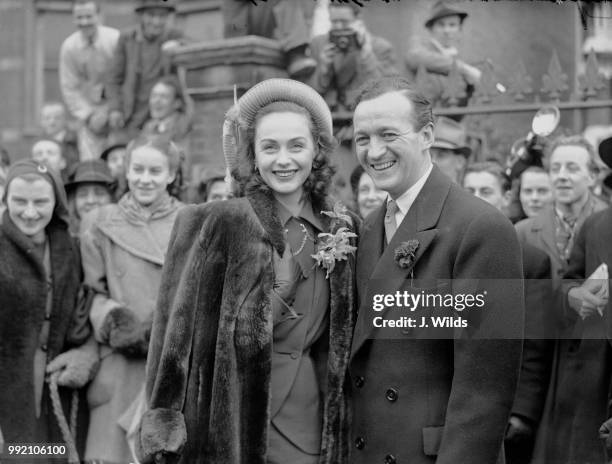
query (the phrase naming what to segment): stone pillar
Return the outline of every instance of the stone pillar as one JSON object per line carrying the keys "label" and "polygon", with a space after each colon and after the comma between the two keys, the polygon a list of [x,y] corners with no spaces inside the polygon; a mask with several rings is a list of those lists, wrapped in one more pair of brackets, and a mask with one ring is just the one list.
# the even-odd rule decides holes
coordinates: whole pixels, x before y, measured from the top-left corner
{"label": "stone pillar", "polygon": [[193,130],[190,136],[189,151],[185,173],[193,183],[197,182],[201,169],[208,167],[224,167],[222,148],[222,127],[225,113],[234,102],[234,86],[236,86],[238,97],[255,84],[263,80],[274,77],[287,77],[283,54],[277,41],[256,36],[244,36],[211,42],[193,44],[177,48],[172,54],[173,63],[177,66],[180,77],[194,103],[195,113]]}

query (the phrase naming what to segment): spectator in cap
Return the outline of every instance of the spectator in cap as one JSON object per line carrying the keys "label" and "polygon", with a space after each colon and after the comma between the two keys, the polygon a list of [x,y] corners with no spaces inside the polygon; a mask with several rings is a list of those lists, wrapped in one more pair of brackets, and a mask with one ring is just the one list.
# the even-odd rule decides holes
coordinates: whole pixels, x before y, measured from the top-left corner
{"label": "spectator in cap", "polygon": [[72,16],[77,30],[65,39],[60,49],[59,66],[60,86],[63,98],[71,114],[79,123],[79,142],[80,160],[97,159],[105,144],[108,133],[108,104],[104,86],[105,78],[114,56],[119,37],[119,30],[102,25],[100,19],[100,4],[98,0],[74,0],[72,8]]}
{"label": "spectator in cap", "polygon": [[89,160],[78,163],[74,168],[65,187],[67,192],[70,216],[71,221],[70,226],[71,232],[74,236],[78,236],[80,222],[84,215],[98,207],[112,202],[113,194],[114,180],[106,164],[103,160]]}
{"label": "spectator in cap", "polygon": [[471,154],[471,149],[467,146],[466,133],[461,124],[447,117],[440,116],[436,122],[434,130],[434,142],[430,149],[432,160],[440,169],[444,173],[455,183],[461,184],[464,172],[466,168],[468,160]]}
{"label": "spectator in cap", "polygon": [[362,17],[362,9],[356,5],[340,3],[330,3],[329,8],[331,27],[330,33],[313,37],[311,44],[312,53],[317,62],[316,70],[308,82],[324,97],[332,110],[352,110],[360,87],[368,80],[398,73],[396,56],[392,45],[386,39],[370,34]]}
{"label": "spectator in cap", "polygon": [[424,67],[428,75],[428,84],[425,90],[434,106],[449,106],[448,101],[444,99],[443,94],[449,83],[448,76],[453,66],[457,68],[465,83],[467,96],[459,101],[458,106],[465,106],[481,76],[481,71],[460,58],[458,48],[461,38],[463,23],[468,14],[461,10],[442,1],[433,4],[430,14],[425,24],[429,36],[416,37],[410,41],[411,46],[406,56],[406,64],[409,70],[415,77],[419,67]]}
{"label": "spectator in cap", "polygon": [[[0,228],[0,343],[0,426],[7,442],[34,442],[41,445],[70,441],[70,445],[75,445],[73,437],[66,437],[60,429],[57,413],[70,417],[70,406],[71,389],[83,387],[94,375],[98,360],[98,347],[90,336],[91,328],[86,308],[76,305],[81,279],[81,266],[77,247],[68,232],[68,213],[64,188],[58,173],[35,160],[22,160],[13,164],[8,172],[3,200],[7,205]],[[51,374],[59,386],[60,411],[55,412],[51,402],[55,392],[45,380],[47,374]],[[79,421],[76,430],[78,437],[86,431],[86,423]],[[79,410],[85,412],[87,407],[79,404]],[[43,458],[40,462],[53,462]]]}
{"label": "spectator in cap", "polygon": [[148,116],[151,89],[159,78],[171,71],[169,57],[166,52],[177,46],[185,40],[182,31],[170,28],[170,17],[176,11],[175,0],[138,0],[135,10],[139,18],[139,24],[121,33],[112,65],[109,74],[107,85],[110,112],[109,123],[112,129],[124,129],[133,136],[141,129]]}
{"label": "spectator in cap", "polygon": [[285,54],[287,71],[290,76],[297,79],[310,74],[314,70],[316,63],[310,55],[309,45],[310,35],[306,14],[311,12],[313,7],[312,2],[307,2],[291,0],[267,0],[263,2],[258,2],[239,0],[223,0],[222,5],[224,28],[224,37],[229,38],[250,35],[255,35],[278,40]]}

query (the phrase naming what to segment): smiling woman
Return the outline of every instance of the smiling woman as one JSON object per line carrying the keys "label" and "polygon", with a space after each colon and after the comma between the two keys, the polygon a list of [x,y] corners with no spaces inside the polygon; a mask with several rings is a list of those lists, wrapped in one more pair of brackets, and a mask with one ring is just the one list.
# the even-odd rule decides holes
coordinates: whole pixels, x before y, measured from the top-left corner
{"label": "smiling woman", "polygon": [[96,337],[100,345],[102,359],[99,371],[89,387],[90,423],[85,458],[113,462],[132,462],[133,458],[126,437],[126,431],[119,424],[144,385],[144,371],[150,332],[163,265],[172,227],[177,213],[182,204],[168,194],[167,188],[174,178],[179,166],[180,155],[172,142],[159,136],[142,136],[128,146],[126,162],[129,190],[118,203],[99,207],[82,218],[81,249],[86,282],[97,293],[90,314]]}
{"label": "smiling woman", "polygon": [[147,370],[147,403],[150,408],[143,417],[139,436],[141,462],[180,456],[180,463],[204,462],[216,464],[285,463],[347,463],[346,371],[354,321],[353,257],[349,254],[327,267],[329,279],[312,257],[325,250],[326,237],[346,237],[346,245],[354,243],[355,218],[338,206],[334,207],[327,195],[332,173],[328,160],[333,148],[331,113],[323,100],[312,88],[298,82],[281,78],[262,82],[247,92],[229,113],[224,136],[224,152],[229,169],[245,193],[245,197],[188,208],[179,215],[172,238],[153,327]]}
{"label": "smiling woman", "polygon": [[[23,160],[13,164],[7,174],[7,186],[4,198],[7,208],[0,222],[0,389],[0,426],[8,443],[22,441],[40,444],[57,443],[65,439],[60,432],[51,404],[50,390],[45,381],[45,374],[55,371],[59,372],[58,384],[75,388],[85,384],[97,359],[95,347],[89,356],[83,351],[79,361],[83,375],[79,384],[74,376],[77,358],[76,351],[67,349],[83,343],[89,334],[88,317],[78,317],[76,304],[80,281],[80,264],[76,247],[67,231],[68,217],[63,186],[58,174],[34,160]],[[77,327],[84,330],[78,341],[73,335],[78,332]]]}

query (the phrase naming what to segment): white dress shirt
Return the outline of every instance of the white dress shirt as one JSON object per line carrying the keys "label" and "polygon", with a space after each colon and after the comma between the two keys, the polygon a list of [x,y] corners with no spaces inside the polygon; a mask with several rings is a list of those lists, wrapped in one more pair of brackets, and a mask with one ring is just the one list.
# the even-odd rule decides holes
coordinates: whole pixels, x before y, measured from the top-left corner
{"label": "white dress shirt", "polygon": [[[423,187],[426,181],[430,175],[433,168],[433,163],[430,164],[427,170],[418,181],[399,197],[395,200],[398,207],[395,214],[395,220],[398,228]],[[386,199],[388,203],[390,198]]]}

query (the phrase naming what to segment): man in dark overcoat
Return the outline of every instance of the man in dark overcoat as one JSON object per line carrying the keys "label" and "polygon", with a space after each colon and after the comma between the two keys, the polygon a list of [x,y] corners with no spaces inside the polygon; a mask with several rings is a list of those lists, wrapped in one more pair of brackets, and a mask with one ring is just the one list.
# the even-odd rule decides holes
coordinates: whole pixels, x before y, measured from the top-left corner
{"label": "man in dark overcoat", "polygon": [[[352,400],[351,463],[494,463],[503,458],[502,444],[515,393],[520,363],[524,313],[521,252],[518,240],[510,222],[496,209],[461,189],[432,164],[429,150],[434,140],[431,104],[403,78],[391,77],[372,82],[364,87],[354,113],[354,140],[359,161],[378,187],[390,193],[387,202],[367,218],[362,229],[356,272],[360,305],[349,366],[353,388]],[[443,307],[414,306],[408,311],[404,295],[452,296],[454,303]],[[465,309],[461,302],[470,298],[484,298],[480,309]],[[431,327],[435,316],[447,316],[448,327]],[[405,327],[400,316],[414,316],[419,325]],[[422,316],[431,326],[419,328]],[[388,304],[381,310],[381,300]]]}

